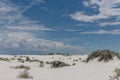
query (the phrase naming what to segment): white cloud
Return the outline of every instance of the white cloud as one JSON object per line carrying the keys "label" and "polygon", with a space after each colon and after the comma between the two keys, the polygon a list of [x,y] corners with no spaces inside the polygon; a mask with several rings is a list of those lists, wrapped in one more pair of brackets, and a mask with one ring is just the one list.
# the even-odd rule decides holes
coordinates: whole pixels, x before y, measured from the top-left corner
{"label": "white cloud", "polygon": [[64,30],[70,32],[82,31],[81,29],[76,29],[78,30],[74,29],[66,29],[68,30]]}
{"label": "white cloud", "polygon": [[83,4],[87,7],[91,6],[89,5],[91,4],[87,1],[84,1]]}
{"label": "white cloud", "polygon": [[119,25],[120,23],[120,22],[116,22],[118,21],[114,22],[102,22],[98,23],[102,26],[112,25],[110,26],[114,25]]}
{"label": "white cloud", "polygon": [[33,50],[38,50],[44,52],[71,52],[69,53],[76,52],[74,53],[78,52],[77,53],[81,51],[82,49],[82,48],[78,46],[66,45],[62,42],[53,41],[40,38],[35,37],[32,33],[24,32],[9,32],[5,33],[1,35],[0,36],[0,47],[7,48],[16,48],[20,49]]}
{"label": "white cloud", "polygon": [[53,29],[49,28],[47,28],[43,25],[35,25],[33,26],[9,26],[8,29],[16,30],[20,30],[33,31],[31,30],[36,31],[55,31]]}
{"label": "white cloud", "polygon": [[49,28],[44,27],[46,26],[40,25],[39,26],[38,21],[35,21],[31,20],[28,18],[24,16],[23,17],[23,13],[33,6],[34,5],[39,3],[43,3],[45,1],[41,0],[29,0],[30,2],[30,4],[29,5],[25,5],[21,4],[23,5],[18,5],[9,0],[0,0],[0,27],[4,27],[5,28],[10,29],[14,30],[12,29],[19,30],[53,30]]}
{"label": "white cloud", "polygon": [[120,34],[120,30],[110,30],[112,31],[102,30],[103,29],[96,31],[87,31],[79,33],[81,34],[101,34],[99,35],[105,34],[118,35]]}
{"label": "white cloud", "polygon": [[[109,19],[113,18],[113,17],[117,19],[113,21],[113,24],[114,25],[118,25],[118,23],[119,23],[120,25],[119,21],[120,23],[120,5],[119,7],[120,3],[120,0],[90,0],[88,1],[84,1],[83,4],[87,7],[94,8],[92,9],[97,10],[100,12],[98,14],[88,15],[84,12],[82,11],[77,11],[76,13],[72,14],[70,14],[70,17],[73,19],[80,21],[91,22],[95,22],[100,20],[104,20],[103,19],[107,21],[109,21]],[[117,23],[117,24],[114,24],[116,21]],[[112,23],[111,21],[110,23]]]}
{"label": "white cloud", "polygon": [[74,19],[80,21],[90,22],[94,22],[96,20],[108,18],[107,16],[99,14],[100,15],[96,15],[90,16],[86,15],[85,16],[83,12],[75,12],[77,13],[73,14],[70,15],[72,19]]}

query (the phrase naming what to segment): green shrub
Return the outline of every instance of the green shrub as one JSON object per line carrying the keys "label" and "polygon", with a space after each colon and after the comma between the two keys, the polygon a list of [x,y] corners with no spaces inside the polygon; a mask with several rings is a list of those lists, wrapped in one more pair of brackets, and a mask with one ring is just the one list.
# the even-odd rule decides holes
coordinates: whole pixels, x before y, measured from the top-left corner
{"label": "green shrub", "polygon": [[89,61],[94,59],[97,58],[98,58],[98,61],[102,61],[107,62],[110,60],[112,60],[115,56],[119,59],[120,59],[120,55],[119,54],[109,50],[100,50],[102,51],[96,50],[98,51],[95,51],[91,54],[89,55],[86,61],[86,62],[90,62]]}
{"label": "green shrub", "polygon": [[26,78],[30,79],[33,79],[33,77],[29,75],[29,74],[28,70],[24,70],[22,73],[21,71],[18,77],[19,78],[28,79]]}

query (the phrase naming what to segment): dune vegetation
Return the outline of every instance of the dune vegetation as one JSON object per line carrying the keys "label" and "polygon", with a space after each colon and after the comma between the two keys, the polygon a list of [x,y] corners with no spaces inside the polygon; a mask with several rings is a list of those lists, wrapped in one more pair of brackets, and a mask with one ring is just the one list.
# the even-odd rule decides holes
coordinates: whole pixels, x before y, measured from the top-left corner
{"label": "dune vegetation", "polygon": [[86,62],[90,62],[88,61],[95,59],[96,57],[98,61],[102,61],[107,62],[111,60],[113,60],[114,57],[118,57],[116,58],[120,59],[120,55],[117,53],[110,50],[104,49],[106,50],[99,50],[92,52],[90,55],[89,54],[87,59]]}

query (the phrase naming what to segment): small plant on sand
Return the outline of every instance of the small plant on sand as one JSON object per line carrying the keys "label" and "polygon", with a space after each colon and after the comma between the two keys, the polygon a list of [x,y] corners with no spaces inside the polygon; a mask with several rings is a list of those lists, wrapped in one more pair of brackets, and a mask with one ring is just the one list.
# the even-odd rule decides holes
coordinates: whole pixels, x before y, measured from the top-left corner
{"label": "small plant on sand", "polygon": [[24,63],[25,61],[25,60],[21,58],[17,58],[18,62]]}
{"label": "small plant on sand", "polygon": [[43,68],[44,67],[44,63],[40,63],[39,67]]}
{"label": "small plant on sand", "polygon": [[29,66],[21,65],[20,66],[16,66],[15,69],[24,69],[29,70],[31,68]]}
{"label": "small plant on sand", "polygon": [[71,64],[74,66],[77,64],[75,63]]}
{"label": "small plant on sand", "polygon": [[29,70],[24,70],[22,73],[21,71],[18,77],[18,78],[29,79],[33,79],[32,75],[31,77],[30,75],[28,71]]}
{"label": "small plant on sand", "polygon": [[51,63],[51,68],[58,68],[63,67],[70,66],[70,65],[64,62],[60,61],[54,61],[52,62]]}
{"label": "small plant on sand", "polygon": [[110,80],[119,80],[120,74],[120,69],[118,68],[117,68],[113,71],[115,72],[115,76],[111,77],[113,76],[109,76],[110,78]]}
{"label": "small plant on sand", "polygon": [[0,57],[0,61],[5,61],[9,62],[10,60],[7,58]]}
{"label": "small plant on sand", "polygon": [[32,59],[34,60],[30,60],[30,62],[41,62],[41,61],[37,59]]}
{"label": "small plant on sand", "polygon": [[77,62],[78,62],[78,59],[75,59],[72,61]]}
{"label": "small plant on sand", "polygon": [[118,68],[117,68],[114,70],[117,76],[120,76],[120,69]]}
{"label": "small plant on sand", "polygon": [[51,63],[47,61],[44,63],[49,64]]}
{"label": "small plant on sand", "polygon": [[30,61],[31,60],[30,57],[27,56],[26,59],[26,61]]}
{"label": "small plant on sand", "polygon": [[90,62],[89,61],[94,59],[97,58],[98,58],[98,61],[102,61],[107,62],[111,60],[113,60],[114,57],[118,57],[116,58],[120,59],[120,55],[119,54],[109,50],[100,50],[102,51],[96,50],[98,51],[95,51],[91,54],[89,55],[86,61],[86,62]]}

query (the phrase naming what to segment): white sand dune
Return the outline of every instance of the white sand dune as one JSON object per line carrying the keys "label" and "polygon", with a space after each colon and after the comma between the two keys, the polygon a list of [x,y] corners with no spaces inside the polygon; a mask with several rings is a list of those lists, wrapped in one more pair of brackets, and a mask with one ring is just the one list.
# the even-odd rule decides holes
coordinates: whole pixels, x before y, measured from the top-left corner
{"label": "white sand dune", "polygon": [[[0,80],[23,80],[17,77],[22,70],[18,69],[14,69],[10,67],[13,67],[18,66],[22,64],[28,66],[32,67],[31,68],[29,71],[30,75],[34,76],[33,77],[33,80],[107,80],[111,79],[108,77],[111,76],[115,74],[114,71],[115,68],[120,66],[120,61],[116,59],[115,59],[111,61],[106,63],[107,62],[99,62],[95,60],[91,61],[90,62],[86,64],[87,63],[82,62],[82,60],[85,60],[87,56],[85,55],[81,56],[81,55],[68,56],[56,55],[29,55],[30,58],[37,59],[44,61],[50,61],[59,60],[67,63],[70,64],[76,63],[76,65],[74,66],[71,65],[71,66],[59,68],[51,68],[50,65],[47,64],[42,68],[39,67],[39,63],[37,62],[27,62],[23,63],[19,62],[16,60],[10,61],[12,62],[0,61]],[[0,57],[4,57],[11,58],[14,56],[6,55],[1,55]],[[72,61],[76,59],[79,61]],[[29,79],[22,79],[25,80],[31,80]],[[81,60],[78,59],[81,58]]]}

